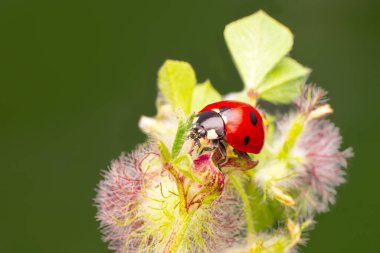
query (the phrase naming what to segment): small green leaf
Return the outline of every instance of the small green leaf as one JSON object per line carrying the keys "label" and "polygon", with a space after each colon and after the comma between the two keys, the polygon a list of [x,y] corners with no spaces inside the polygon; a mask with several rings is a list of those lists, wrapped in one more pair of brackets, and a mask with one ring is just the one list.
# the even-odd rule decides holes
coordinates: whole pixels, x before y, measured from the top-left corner
{"label": "small green leaf", "polygon": [[259,94],[259,98],[266,100],[273,103],[289,103],[293,101],[300,93],[300,88],[306,80],[310,72],[310,69],[304,67],[300,64],[294,60],[288,57],[285,57],[269,72],[262,83],[256,89]]}
{"label": "small green leaf", "polygon": [[167,60],[160,69],[158,73],[158,84],[159,88],[162,93],[172,106],[174,109],[181,108],[186,114],[190,113],[192,93],[196,83],[196,78],[195,73],[193,69],[189,63],[180,61]]}
{"label": "small green leaf", "polygon": [[202,109],[205,105],[215,102],[219,101],[223,98],[222,97],[216,89],[214,88],[209,80],[207,80],[207,81],[201,84],[195,86],[192,97],[192,102],[191,111],[193,112],[197,112]]}
{"label": "small green leaf", "polygon": [[165,163],[169,162],[171,160],[171,156],[170,152],[165,144],[160,140],[158,143],[158,148],[162,158]]}
{"label": "small green leaf", "polygon": [[192,165],[192,160],[189,154],[182,154],[180,155],[174,159],[172,163],[174,167],[180,171],[183,175],[201,184],[202,184],[202,180],[200,179],[193,173],[192,169],[193,163]]}
{"label": "small green leaf", "polygon": [[177,157],[179,154],[185,141],[187,133],[192,124],[193,118],[194,120],[194,115],[191,115],[186,121],[181,119],[179,121],[177,130],[176,134],[172,147],[172,157],[173,159]]}
{"label": "small green leaf", "polygon": [[233,22],[226,26],[224,33],[225,39],[238,70],[244,82],[246,88],[256,88],[258,84],[262,81],[267,73],[291,50],[293,43],[293,36],[291,32],[288,28],[272,18],[262,11],[259,11],[252,15]]}

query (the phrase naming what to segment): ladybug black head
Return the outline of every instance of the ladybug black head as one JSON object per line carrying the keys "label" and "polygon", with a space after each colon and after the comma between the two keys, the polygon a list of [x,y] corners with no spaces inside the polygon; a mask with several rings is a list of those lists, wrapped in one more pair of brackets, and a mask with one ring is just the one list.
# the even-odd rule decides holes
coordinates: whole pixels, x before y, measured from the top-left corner
{"label": "ladybug black head", "polygon": [[198,139],[203,138],[205,137],[207,133],[203,126],[197,123],[194,123],[188,135],[191,139]]}
{"label": "ladybug black head", "polygon": [[205,138],[209,140],[213,140],[222,139],[225,135],[224,127],[224,123],[222,118],[220,114],[214,111],[207,111],[198,113],[195,119],[192,127],[188,135],[191,138],[195,140]]}

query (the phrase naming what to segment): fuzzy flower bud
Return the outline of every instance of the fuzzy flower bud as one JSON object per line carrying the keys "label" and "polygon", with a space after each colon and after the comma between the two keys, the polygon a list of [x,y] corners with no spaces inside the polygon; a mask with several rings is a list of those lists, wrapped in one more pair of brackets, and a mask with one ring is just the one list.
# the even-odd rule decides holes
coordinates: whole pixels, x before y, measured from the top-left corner
{"label": "fuzzy flower bud", "polygon": [[[222,173],[214,164],[209,153],[202,155],[194,161],[192,169],[199,182],[186,177],[177,171],[178,178],[184,187],[186,202],[182,203],[178,183],[162,161],[151,143],[139,147],[128,156],[122,155],[116,160],[112,162],[109,170],[104,173],[104,180],[100,182],[97,196],[95,200],[98,208],[97,218],[101,223],[104,240],[109,242],[109,248],[119,253],[132,252],[202,252],[206,249],[214,251],[233,244],[242,239],[244,228],[241,218],[242,213],[240,200],[234,193],[230,184],[225,191],[224,178]],[[179,207],[184,203],[186,212],[181,214]],[[219,230],[219,226],[224,226],[223,232]]]}
{"label": "fuzzy flower bud", "polygon": [[[157,172],[156,168],[152,167],[153,163],[149,166],[143,165],[143,160],[151,154],[154,158],[154,153],[152,153],[151,146],[139,146],[136,151],[127,156],[123,154],[116,160],[111,163],[109,170],[104,173],[104,179],[99,184],[95,201],[98,208],[97,218],[101,224],[104,240],[109,242],[109,248],[118,252],[129,252],[137,249],[140,243],[136,236],[139,230],[143,228],[143,222],[140,215],[141,211],[139,207],[140,203],[144,200],[144,186],[147,180],[151,180]],[[153,171],[146,171],[151,168]]]}
{"label": "fuzzy flower bud", "polygon": [[316,212],[322,212],[327,210],[329,204],[334,203],[336,191],[335,188],[344,182],[345,168],[347,164],[346,159],[352,156],[352,149],[340,150],[342,139],[340,135],[339,130],[335,125],[323,117],[332,112],[331,108],[326,102],[325,96],[326,92],[318,87],[312,86],[305,86],[303,90],[302,95],[297,101],[298,111],[289,115],[283,117],[277,124],[277,136],[272,149],[272,153],[275,158],[265,164],[258,172],[255,178],[264,191],[287,206],[296,206],[304,215],[310,215]]}
{"label": "fuzzy flower bud", "polygon": [[304,212],[309,213],[315,210],[322,213],[328,209],[328,204],[333,204],[335,201],[336,187],[345,182],[344,176],[345,174],[344,168],[348,165],[346,159],[352,156],[352,149],[350,148],[343,151],[339,151],[342,141],[339,130],[334,124],[327,120],[323,119],[315,119],[308,122],[303,133],[300,136],[295,145],[293,152],[294,156],[302,157],[302,160],[296,165],[295,170],[299,174],[298,184],[305,186],[301,188],[299,197],[301,208]]}

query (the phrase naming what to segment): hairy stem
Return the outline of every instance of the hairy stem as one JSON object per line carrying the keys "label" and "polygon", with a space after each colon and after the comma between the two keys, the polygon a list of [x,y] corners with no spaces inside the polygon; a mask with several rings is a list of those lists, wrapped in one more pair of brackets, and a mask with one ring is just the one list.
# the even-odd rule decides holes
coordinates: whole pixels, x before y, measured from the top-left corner
{"label": "hairy stem", "polygon": [[193,213],[187,213],[183,215],[182,214],[179,220],[177,220],[175,225],[172,231],[163,251],[163,253],[172,253],[176,252],[186,232],[188,226],[191,220],[192,214]]}
{"label": "hairy stem", "polygon": [[230,178],[234,186],[237,190],[243,202],[243,205],[245,213],[247,224],[247,236],[249,242],[253,239],[254,230],[253,215],[252,211],[248,197],[244,188],[240,181],[233,175],[231,175]]}
{"label": "hairy stem", "polygon": [[183,214],[187,213],[187,200],[184,186],[182,182],[179,177],[178,173],[174,168],[172,165],[169,164],[166,166],[168,170],[172,175],[175,179],[177,187],[179,197],[180,201],[179,206],[180,215],[185,215]]}

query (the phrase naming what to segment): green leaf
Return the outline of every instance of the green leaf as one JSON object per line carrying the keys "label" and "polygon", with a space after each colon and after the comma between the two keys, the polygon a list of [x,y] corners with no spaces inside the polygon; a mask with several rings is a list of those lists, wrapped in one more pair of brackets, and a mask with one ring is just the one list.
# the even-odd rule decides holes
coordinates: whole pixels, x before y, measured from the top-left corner
{"label": "green leaf", "polygon": [[302,115],[298,115],[293,121],[287,131],[285,139],[282,144],[282,146],[278,152],[277,157],[284,160],[288,158],[291,153],[291,151],[295,144],[297,140],[297,139],[304,129],[305,127],[305,119]]}
{"label": "green leaf", "polygon": [[256,88],[270,70],[291,50],[293,43],[293,35],[289,29],[269,16],[264,11],[259,11],[252,15],[233,22],[226,26],[224,33],[225,39],[238,70],[244,82],[246,88]]}
{"label": "green leaf", "polygon": [[158,148],[161,155],[161,157],[165,163],[169,162],[171,160],[171,156],[170,152],[165,144],[160,140],[158,143]]}
{"label": "green leaf", "polygon": [[295,100],[295,99],[300,93],[300,88],[304,83],[310,73],[310,69],[304,67],[300,64],[294,60],[288,57],[285,57],[268,73],[264,80],[257,88],[259,94],[259,98],[266,100],[273,103],[289,103]]}
{"label": "green leaf", "polygon": [[195,73],[193,69],[189,63],[180,61],[167,60],[160,69],[158,73],[158,84],[159,88],[162,93],[172,106],[174,109],[181,108],[186,114],[190,114],[191,102],[192,95],[196,82],[196,78]]}
{"label": "green leaf", "polygon": [[192,97],[192,102],[191,111],[193,112],[197,112],[202,109],[205,105],[215,102],[219,101],[223,98],[222,97],[216,89],[214,88],[209,80],[207,80],[207,81],[201,84],[195,86]]}
{"label": "green leaf", "polygon": [[172,147],[172,157],[173,159],[177,157],[179,154],[185,141],[187,133],[192,124],[193,118],[194,120],[194,115],[191,115],[186,121],[182,119],[179,120],[178,126],[176,134]]}
{"label": "green leaf", "polygon": [[200,179],[193,173],[192,168],[192,160],[189,154],[181,154],[173,160],[172,165],[177,169],[185,176],[201,184],[202,184],[202,180]]}

